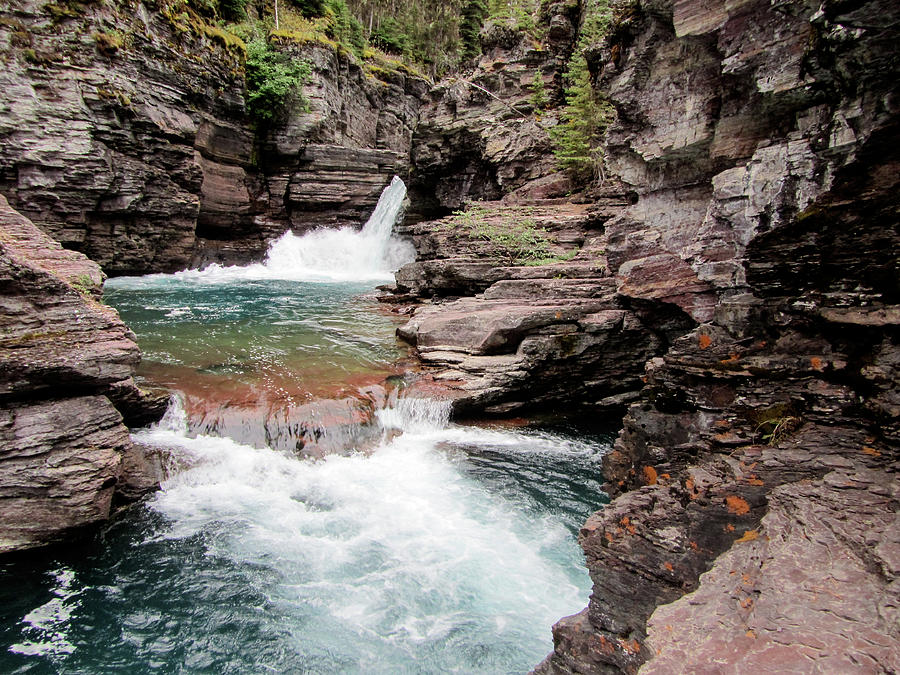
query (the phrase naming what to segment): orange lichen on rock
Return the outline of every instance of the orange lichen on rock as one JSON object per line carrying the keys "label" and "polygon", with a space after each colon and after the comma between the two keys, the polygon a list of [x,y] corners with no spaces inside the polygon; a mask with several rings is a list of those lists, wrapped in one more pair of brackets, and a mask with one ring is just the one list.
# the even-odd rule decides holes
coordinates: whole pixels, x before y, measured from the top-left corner
{"label": "orange lichen on rock", "polygon": [[674,568],[671,562],[666,561],[663,566],[667,571],[671,572],[675,569]]}
{"label": "orange lichen on rock", "polygon": [[882,453],[874,448],[867,446],[862,446],[862,452],[867,455],[875,457],[879,457]]}
{"label": "orange lichen on rock", "polygon": [[738,496],[730,495],[725,498],[725,503],[728,511],[736,515],[744,515],[750,512],[750,505],[746,500]]}
{"label": "orange lichen on rock", "polygon": [[822,371],[824,369],[824,365],[822,359],[818,357],[811,357],[810,361],[812,368],[818,371]]}
{"label": "orange lichen on rock", "polygon": [[746,542],[756,540],[759,536],[758,530],[747,530],[741,537],[735,540],[735,543]]}
{"label": "orange lichen on rock", "polygon": [[692,478],[688,477],[685,481],[685,488],[689,494],[689,498],[692,500],[696,499],[699,495],[699,491],[695,488],[695,484]]}
{"label": "orange lichen on rock", "polygon": [[636,639],[630,640],[624,640],[620,639],[619,642],[623,650],[630,655],[634,655],[640,652],[641,645]]}
{"label": "orange lichen on rock", "polygon": [[648,465],[643,467],[643,472],[645,480],[645,485],[656,485],[658,481],[658,474],[656,470],[651,466]]}
{"label": "orange lichen on rock", "polygon": [[701,350],[704,350],[710,347],[712,343],[712,339],[709,335],[705,334],[700,334],[698,342]]}

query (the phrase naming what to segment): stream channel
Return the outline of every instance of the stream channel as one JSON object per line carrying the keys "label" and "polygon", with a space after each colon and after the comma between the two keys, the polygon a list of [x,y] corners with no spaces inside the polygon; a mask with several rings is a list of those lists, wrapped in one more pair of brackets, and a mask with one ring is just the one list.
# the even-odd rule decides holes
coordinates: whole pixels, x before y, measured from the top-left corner
{"label": "stream channel", "polygon": [[161,384],[177,392],[162,423],[133,433],[136,442],[158,449],[167,469],[161,490],[121,513],[86,543],[0,563],[0,673],[526,673],[552,649],[551,625],[586,605],[591,586],[575,536],[586,516],[602,504],[600,458],[610,447],[610,436],[533,423],[501,426],[450,423],[447,402],[403,396],[405,348],[393,337],[399,319],[380,309],[372,294],[413,251],[389,235],[406,191],[396,178],[363,231],[318,231],[299,238],[289,233],[273,244],[266,263],[107,281],[105,299],[135,331],[145,356],[139,372],[143,384]]}

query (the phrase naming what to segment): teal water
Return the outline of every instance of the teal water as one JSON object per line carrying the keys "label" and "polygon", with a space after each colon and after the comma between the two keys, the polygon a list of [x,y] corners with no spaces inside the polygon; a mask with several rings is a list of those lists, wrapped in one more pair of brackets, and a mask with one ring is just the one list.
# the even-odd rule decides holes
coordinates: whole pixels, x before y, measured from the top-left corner
{"label": "teal water", "polygon": [[[247,420],[295,400],[311,402],[385,378],[406,351],[393,337],[397,320],[377,309],[368,283],[291,281],[220,269],[212,272],[115,280],[105,294],[135,331],[146,356],[141,376],[183,392],[161,425],[135,433],[135,440],[168,453],[170,469],[160,491],[78,545],[0,562],[0,673],[525,673],[552,649],[551,624],[585,606],[591,586],[575,536],[585,517],[602,503],[600,458],[609,447],[609,437],[534,428],[496,428],[450,424],[447,404],[425,399],[395,399],[371,421],[377,442],[316,461],[222,435],[204,435],[189,427],[190,417],[210,399],[218,406],[244,407]],[[252,407],[267,399],[262,413]]]}
{"label": "teal water", "polygon": [[205,396],[246,388],[303,399],[318,394],[329,394],[350,382],[382,379],[394,361],[407,352],[393,335],[399,320],[381,311],[373,296],[373,286],[364,282],[322,283],[273,279],[234,279],[224,274],[199,276],[181,274],[119,279],[106,283],[104,298],[138,335],[143,357],[140,374],[156,382],[193,393],[194,386]]}

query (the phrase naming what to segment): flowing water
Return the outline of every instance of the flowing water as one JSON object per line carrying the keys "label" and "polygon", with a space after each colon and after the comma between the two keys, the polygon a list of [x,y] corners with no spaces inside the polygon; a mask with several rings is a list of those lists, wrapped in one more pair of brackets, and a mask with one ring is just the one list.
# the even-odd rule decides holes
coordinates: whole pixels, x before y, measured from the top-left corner
{"label": "flowing water", "polygon": [[[292,451],[205,424],[211,412],[197,402],[210,395],[217,411],[239,409],[248,426],[280,411],[306,415],[334,396],[374,387],[394,372],[405,350],[393,340],[394,319],[380,312],[369,297],[373,283],[410,253],[369,222],[367,230],[282,238],[263,265],[122,280],[113,283],[106,295],[134,328],[147,357],[141,376],[181,390],[162,423],[135,433],[135,440],[170,452],[169,472],[161,491],[126,512],[82,546],[0,563],[0,672],[71,673],[519,673],[528,671],[552,649],[550,625],[586,605],[590,585],[574,535],[586,516],[600,504],[600,457],[609,439],[544,429],[451,424],[447,402],[402,397],[402,389],[386,390],[371,416],[356,424],[370,429],[364,449],[347,436],[341,452],[313,462]],[[337,270],[317,263],[316,247],[348,263]],[[269,401],[261,409],[250,404],[259,397]]]}

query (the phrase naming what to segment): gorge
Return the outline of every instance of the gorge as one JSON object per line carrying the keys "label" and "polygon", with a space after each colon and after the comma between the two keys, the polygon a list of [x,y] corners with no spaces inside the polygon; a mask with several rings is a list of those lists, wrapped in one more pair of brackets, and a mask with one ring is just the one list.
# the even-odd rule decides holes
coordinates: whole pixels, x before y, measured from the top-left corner
{"label": "gorge", "polygon": [[[532,14],[536,32],[507,19],[486,23],[473,67],[433,83],[408,67],[360,57],[335,44],[271,35],[281,50],[308,62],[312,74],[275,124],[252,128],[246,116],[243,42],[185,4],[24,0],[2,13],[4,101],[0,114],[0,259],[4,289],[0,331],[0,550],[6,553],[74,539],[87,543],[114,507],[135,500],[74,563],[51,568],[7,619],[9,669],[28,668],[29,653],[60,672],[102,671],[85,625],[115,643],[109,668],[396,672],[416,662],[423,671],[576,673],[657,672],[894,672],[900,669],[898,642],[898,250],[898,8],[885,0],[819,2],[659,0],[611,2],[603,35],[586,44],[589,3],[543,1]],[[365,286],[304,287],[306,258],[288,257],[267,281],[254,260],[331,236],[311,259],[333,250],[341,227],[360,227],[396,173],[409,184],[409,207],[395,230],[410,248],[370,269],[398,269],[395,278],[372,275]],[[582,56],[593,90],[609,107],[598,183],[557,170],[552,129],[565,123],[565,75],[574,54]],[[184,392],[161,425],[168,396],[138,389],[134,373]],[[234,317],[235,334],[219,339],[212,324],[180,322],[195,301],[200,320]],[[270,313],[257,323],[289,326],[264,337],[241,312],[255,303]],[[352,257],[319,267],[360,279],[367,265]],[[176,355],[164,337],[185,329],[202,346]],[[313,334],[333,351],[325,368],[296,356],[314,348]],[[2,573],[28,580],[30,558],[12,557]],[[260,651],[236,655],[229,634],[235,630]],[[565,413],[579,433],[546,424],[546,413]],[[140,613],[140,595],[176,580]],[[158,442],[178,449],[174,459],[142,451]],[[384,592],[386,579],[432,593]],[[104,293],[126,322],[99,301],[104,274],[114,276]],[[591,579],[580,576],[575,529]],[[104,605],[125,622],[100,620]],[[380,308],[369,291],[381,282]],[[163,469],[165,490],[151,494]]]}

